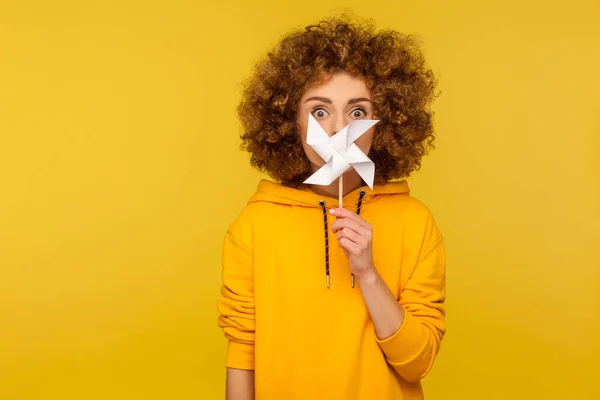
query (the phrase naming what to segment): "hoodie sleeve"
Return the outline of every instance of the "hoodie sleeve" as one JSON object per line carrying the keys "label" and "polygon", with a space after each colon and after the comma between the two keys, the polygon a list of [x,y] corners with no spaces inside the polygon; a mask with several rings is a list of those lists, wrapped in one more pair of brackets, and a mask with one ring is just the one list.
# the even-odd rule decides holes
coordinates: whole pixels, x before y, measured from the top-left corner
{"label": "hoodie sleeve", "polygon": [[415,382],[423,378],[430,370],[440,347],[440,343],[445,332],[445,266],[446,262],[444,241],[442,236],[430,219],[429,227],[421,244],[411,275],[401,289],[399,295],[399,302],[405,311],[405,318],[398,331],[388,338],[378,341],[389,363],[398,373],[401,377],[410,382]]}
{"label": "hoodie sleeve", "polygon": [[223,330],[225,336],[228,340],[226,366],[230,368],[249,370],[254,370],[254,356],[255,314],[252,253],[251,249],[237,238],[229,231],[226,235],[223,248],[222,268],[223,272],[221,294],[218,300],[218,309],[219,313],[218,324]]}

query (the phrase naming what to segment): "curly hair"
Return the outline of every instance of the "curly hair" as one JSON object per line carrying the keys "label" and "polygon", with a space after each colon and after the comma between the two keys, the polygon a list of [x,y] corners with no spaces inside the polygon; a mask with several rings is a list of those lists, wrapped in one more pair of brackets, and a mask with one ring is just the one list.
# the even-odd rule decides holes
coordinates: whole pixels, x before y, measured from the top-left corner
{"label": "curly hair", "polygon": [[375,164],[375,183],[382,184],[394,179],[407,177],[421,166],[421,158],[433,148],[434,134],[430,105],[435,97],[436,78],[426,64],[417,37],[390,30],[376,32],[371,24],[350,22],[343,18],[332,18],[287,35],[267,57],[256,65],[253,76],[247,82],[237,111],[243,127],[241,148],[251,153],[251,165],[284,185],[298,187],[311,173],[310,163],[304,152],[296,123],[296,118],[300,99],[306,89],[321,82],[329,76],[340,71],[364,78],[372,97],[375,115],[380,121],[376,127],[369,155]]}

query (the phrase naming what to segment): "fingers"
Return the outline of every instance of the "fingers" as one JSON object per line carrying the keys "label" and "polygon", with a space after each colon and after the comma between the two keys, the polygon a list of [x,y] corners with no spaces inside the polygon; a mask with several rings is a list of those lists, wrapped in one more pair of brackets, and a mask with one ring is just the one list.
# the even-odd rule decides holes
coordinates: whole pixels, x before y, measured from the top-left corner
{"label": "fingers", "polygon": [[348,218],[337,218],[332,224],[332,232],[335,233],[344,228],[349,228],[355,231],[360,234],[365,234],[370,231],[356,221],[352,219]]}
{"label": "fingers", "polygon": [[342,208],[337,208],[335,209],[331,209],[330,212],[333,215],[339,218],[348,218],[354,221],[368,230],[372,229],[370,224],[368,223],[357,214],[349,210]]}
{"label": "fingers", "polygon": [[355,256],[359,256],[369,249],[370,244],[372,240],[372,226],[358,215],[351,211],[341,208],[331,209],[330,213],[337,217],[331,226],[332,231],[336,236],[339,246],[348,254]]}
{"label": "fingers", "polygon": [[357,256],[368,250],[371,242],[370,233],[364,234],[362,235],[351,229],[346,227],[339,230],[336,236],[339,246],[346,251],[351,254]]}
{"label": "fingers", "polygon": [[344,250],[347,256],[349,254],[353,256],[358,256],[361,254],[362,250],[361,250],[363,247],[347,238],[343,237],[344,238],[338,239],[338,243],[340,247]]}
{"label": "fingers", "polygon": [[344,227],[337,232],[336,237],[338,241],[342,239],[347,239],[355,243],[360,243],[364,240],[363,236],[358,233],[352,229],[345,227]]}

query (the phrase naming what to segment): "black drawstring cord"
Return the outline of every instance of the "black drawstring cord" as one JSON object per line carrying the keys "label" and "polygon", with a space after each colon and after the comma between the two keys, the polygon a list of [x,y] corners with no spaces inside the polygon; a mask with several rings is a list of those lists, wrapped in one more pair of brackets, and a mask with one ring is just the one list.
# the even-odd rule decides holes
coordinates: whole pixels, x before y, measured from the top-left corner
{"label": "black drawstring cord", "polygon": [[[361,210],[362,201],[366,193],[365,189],[360,191],[356,214],[359,215]],[[351,285],[353,289],[355,286],[355,278],[354,274],[351,274]]]}
{"label": "black drawstring cord", "polygon": [[366,192],[365,190],[361,190],[359,196],[357,208],[357,212],[356,210],[357,215],[360,215],[362,203],[363,199],[366,194]]}
{"label": "black drawstring cord", "polygon": [[[325,262],[326,282],[327,288],[330,288],[330,278],[329,255],[329,245],[328,224],[327,211],[325,205],[325,201],[320,200],[318,204],[322,208],[323,216],[325,239]],[[359,196],[356,214],[360,215],[362,203],[363,199],[366,194],[366,190],[361,190]],[[352,288],[356,287],[355,286],[355,278],[353,274],[351,274],[351,280]]]}
{"label": "black drawstring cord", "polygon": [[330,279],[329,256],[329,246],[328,227],[327,210],[326,212],[325,202],[322,200],[318,202],[322,209],[324,222],[325,242],[325,261],[326,283],[328,289],[330,286]]}

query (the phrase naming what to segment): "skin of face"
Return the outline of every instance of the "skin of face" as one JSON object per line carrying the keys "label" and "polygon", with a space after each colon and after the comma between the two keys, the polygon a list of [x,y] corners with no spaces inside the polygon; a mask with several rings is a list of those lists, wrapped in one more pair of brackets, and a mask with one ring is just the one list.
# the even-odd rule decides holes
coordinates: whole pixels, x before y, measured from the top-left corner
{"label": "skin of face", "polygon": [[[299,105],[297,123],[299,133],[305,153],[310,162],[313,173],[326,163],[306,142],[308,118],[310,112],[330,137],[354,120],[359,119],[375,119],[370,93],[363,78],[342,72],[333,75],[319,84],[309,88],[302,95]],[[375,127],[372,127],[354,142],[364,154],[368,154],[371,146]],[[344,173],[344,180],[353,186],[359,187],[361,180],[355,170],[351,168]]]}

